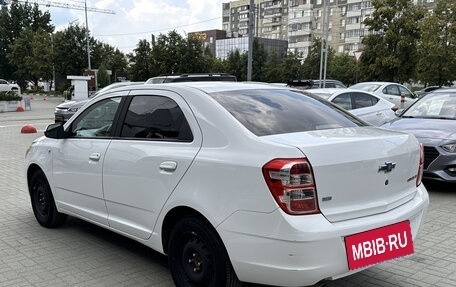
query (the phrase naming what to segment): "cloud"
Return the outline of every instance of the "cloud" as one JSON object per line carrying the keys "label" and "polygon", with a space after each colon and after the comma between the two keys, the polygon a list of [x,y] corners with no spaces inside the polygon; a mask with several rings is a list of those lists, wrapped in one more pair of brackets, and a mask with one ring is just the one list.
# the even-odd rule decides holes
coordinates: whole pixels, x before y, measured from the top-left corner
{"label": "cloud", "polygon": [[[121,1],[111,0],[88,0],[86,6],[101,9],[107,9],[114,10],[116,14],[112,15],[103,13],[91,12],[88,13],[89,28],[93,37],[103,42],[114,46],[127,53],[132,51],[136,46],[140,39],[151,39],[151,35],[167,34],[170,30],[175,30],[184,36],[189,32],[213,29],[221,29],[222,21],[221,17],[222,13],[222,0],[163,0],[159,1],[143,0],[125,0]],[[85,26],[85,18],[84,11],[58,8],[50,8],[53,24],[56,25],[57,30],[61,30],[67,27],[69,22],[79,18],[78,25]]]}

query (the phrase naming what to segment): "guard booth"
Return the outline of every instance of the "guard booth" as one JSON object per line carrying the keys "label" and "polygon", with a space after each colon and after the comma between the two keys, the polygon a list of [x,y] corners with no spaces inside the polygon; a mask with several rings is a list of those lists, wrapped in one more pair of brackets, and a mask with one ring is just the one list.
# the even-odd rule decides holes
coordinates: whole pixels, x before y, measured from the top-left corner
{"label": "guard booth", "polygon": [[78,101],[88,99],[88,81],[92,79],[92,77],[90,76],[67,76],[67,79],[71,80],[71,83],[74,87],[74,94],[72,100],[74,100]]}

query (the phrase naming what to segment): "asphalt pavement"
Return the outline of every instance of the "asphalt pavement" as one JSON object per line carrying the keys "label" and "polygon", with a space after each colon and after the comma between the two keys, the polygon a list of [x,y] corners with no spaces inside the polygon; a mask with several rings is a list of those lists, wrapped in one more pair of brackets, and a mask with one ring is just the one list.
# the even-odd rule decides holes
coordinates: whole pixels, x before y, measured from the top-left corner
{"label": "asphalt pavement", "polygon": [[[0,113],[0,287],[7,286],[91,286],[174,286],[167,265],[166,257],[140,244],[116,234],[80,220],[71,217],[63,227],[55,229],[47,229],[40,226],[34,218],[27,190],[24,167],[24,157],[26,150],[34,139],[42,135],[46,126],[53,122],[53,113],[55,106],[62,102],[62,98],[35,96],[31,103],[31,109],[23,112],[14,112]],[[430,194],[430,205],[423,229],[415,243],[415,255],[380,264],[351,276],[333,281],[324,281],[317,285],[330,287],[349,286],[383,287],[396,286],[456,286],[456,186],[425,182]],[[21,129],[25,124],[30,124],[37,128],[37,133],[25,134],[21,133]]]}

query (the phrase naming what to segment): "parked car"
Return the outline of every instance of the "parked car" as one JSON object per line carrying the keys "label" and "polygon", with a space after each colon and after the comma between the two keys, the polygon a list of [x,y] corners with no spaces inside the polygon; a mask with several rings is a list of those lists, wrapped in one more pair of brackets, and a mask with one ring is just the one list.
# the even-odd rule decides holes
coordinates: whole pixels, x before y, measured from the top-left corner
{"label": "parked car", "polygon": [[[55,118],[55,122],[65,122],[69,120],[78,110],[93,98],[105,92],[115,88],[124,86],[129,85],[137,85],[144,84],[144,82],[134,82],[126,81],[124,82],[119,82],[113,83],[101,89],[86,100],[82,100],[78,101],[74,100],[66,101],[56,106],[54,113]],[[68,90],[72,96],[74,89],[72,85]]]}
{"label": "parked car", "polygon": [[159,76],[148,79],[145,84],[156,84],[174,82],[179,82],[202,81],[237,81],[236,76],[224,73],[220,74],[200,74],[196,73],[194,74],[189,74],[171,75]]}
{"label": "parked car", "polygon": [[6,80],[2,79],[0,79],[0,92],[4,92],[13,91],[17,93],[19,95],[21,94],[21,90],[18,84],[12,83]]}
{"label": "parked car", "polygon": [[[406,87],[400,84],[389,82],[364,82],[353,85],[349,88],[371,92],[395,104],[399,108],[405,108],[410,106],[418,97]],[[402,104],[402,99],[404,101]],[[404,99],[401,97],[404,96]]]}
{"label": "parked car", "polygon": [[78,111],[66,124],[56,123],[46,127],[45,136],[34,141],[26,154],[25,166],[33,211],[38,223],[45,227],[56,227],[64,223],[68,214],[78,217],[129,237],[167,255],[175,286],[240,286],[240,281],[283,286],[300,286],[313,284],[323,279],[349,275],[374,264],[411,254],[429,202],[427,191],[421,181],[423,157],[420,145],[413,135],[368,126],[347,112],[323,99],[293,89],[262,84],[226,82],[191,82],[148,85],[124,86],[99,95]]}
{"label": "parked car", "polygon": [[294,87],[302,89],[307,89],[328,88],[347,88],[343,83],[337,80],[325,79],[327,80],[292,80],[287,82],[288,87]]}
{"label": "parked car", "polygon": [[400,115],[398,119],[383,126],[389,129],[397,130],[412,133],[424,145],[424,178],[456,183],[456,88],[450,89],[440,89],[424,96]]}
{"label": "parked car", "polygon": [[[305,92],[307,92],[324,97],[329,101],[348,111],[359,118],[373,125],[379,126],[391,121],[396,118],[395,112],[398,108],[392,103],[374,94],[364,91],[349,89],[313,89]],[[324,95],[324,92],[329,92],[329,94]]]}

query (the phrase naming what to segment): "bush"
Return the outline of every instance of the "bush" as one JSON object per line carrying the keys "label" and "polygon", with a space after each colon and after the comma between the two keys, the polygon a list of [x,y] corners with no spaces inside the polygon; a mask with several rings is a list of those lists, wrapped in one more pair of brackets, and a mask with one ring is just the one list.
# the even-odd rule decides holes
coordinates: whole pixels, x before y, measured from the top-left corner
{"label": "bush", "polygon": [[9,92],[0,92],[0,101],[20,101],[23,99],[19,96],[18,96],[16,92],[12,91],[7,91]]}

